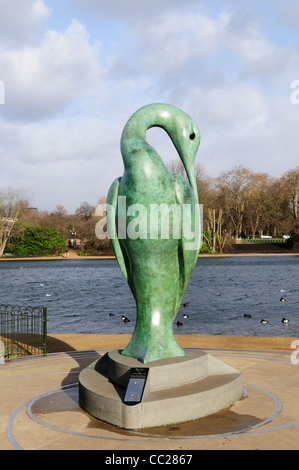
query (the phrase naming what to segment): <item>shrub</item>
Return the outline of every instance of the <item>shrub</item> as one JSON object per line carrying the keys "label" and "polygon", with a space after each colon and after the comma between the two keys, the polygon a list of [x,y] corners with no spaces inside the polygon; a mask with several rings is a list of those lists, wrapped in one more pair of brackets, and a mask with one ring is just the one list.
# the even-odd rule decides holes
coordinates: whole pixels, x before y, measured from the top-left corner
{"label": "shrub", "polygon": [[22,225],[22,230],[19,231],[19,234],[12,238],[6,248],[6,254],[10,254],[17,257],[22,257],[36,255],[57,255],[63,252],[66,246],[66,243],[62,236],[56,228],[51,226],[43,227],[27,223],[17,222]]}

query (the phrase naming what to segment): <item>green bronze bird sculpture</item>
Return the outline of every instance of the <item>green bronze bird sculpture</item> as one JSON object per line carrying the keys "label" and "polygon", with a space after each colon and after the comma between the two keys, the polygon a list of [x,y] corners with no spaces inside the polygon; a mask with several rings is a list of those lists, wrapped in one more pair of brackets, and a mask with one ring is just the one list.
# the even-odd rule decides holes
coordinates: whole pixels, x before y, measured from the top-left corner
{"label": "green bronze bird sculpture", "polygon": [[[150,104],[136,111],[126,124],[121,137],[121,149],[124,165],[124,175],[113,182],[108,193],[107,204],[114,209],[107,212],[107,222],[112,246],[121,270],[128,283],[136,302],[137,314],[134,332],[129,343],[122,352],[123,355],[135,358],[144,363],[171,357],[185,356],[185,351],[178,346],[173,333],[173,324],[185,292],[199,253],[200,225],[197,185],[195,175],[194,161],[200,142],[200,135],[197,125],[187,114],[172,105],[164,104]],[[146,140],[146,131],[153,127],[160,127],[166,131],[173,143],[185,168],[189,183],[180,175],[170,173],[156,151]]]}

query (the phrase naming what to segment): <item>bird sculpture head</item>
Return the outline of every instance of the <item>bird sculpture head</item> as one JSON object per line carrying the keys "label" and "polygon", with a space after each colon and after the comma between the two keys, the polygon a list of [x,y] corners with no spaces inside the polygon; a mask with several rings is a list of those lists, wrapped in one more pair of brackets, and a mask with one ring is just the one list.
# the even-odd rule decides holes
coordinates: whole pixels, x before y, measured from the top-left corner
{"label": "bird sculpture head", "polygon": [[192,119],[192,118],[182,111],[177,109],[177,112],[172,114],[171,123],[171,127],[172,131],[169,135],[176,149],[183,164],[191,186],[197,199],[197,189],[195,171],[194,163],[200,142],[200,132],[197,125]]}
{"label": "bird sculpture head", "polygon": [[125,165],[126,167],[126,157],[129,153],[129,149],[132,145],[136,145],[137,141],[144,142],[146,139],[146,131],[153,127],[160,127],[166,131],[173,143],[183,164],[191,186],[197,199],[197,189],[194,165],[195,158],[200,144],[200,132],[197,125],[190,116],[180,109],[168,104],[157,103],[144,106],[136,111],[126,124],[123,131],[121,141],[121,147]]}

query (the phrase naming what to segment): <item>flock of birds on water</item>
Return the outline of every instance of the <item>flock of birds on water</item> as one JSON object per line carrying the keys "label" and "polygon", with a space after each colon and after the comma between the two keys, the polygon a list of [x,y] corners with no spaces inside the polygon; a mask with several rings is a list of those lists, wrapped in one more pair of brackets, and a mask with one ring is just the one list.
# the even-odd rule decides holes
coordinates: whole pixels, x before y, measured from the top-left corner
{"label": "flock of birds on water", "polygon": [[[126,317],[126,316],[122,315],[121,318],[124,323],[127,323],[131,321]],[[176,322],[177,326],[183,326],[183,323],[179,321]],[[184,308],[189,307],[189,303],[185,303],[183,304],[182,304]],[[183,314],[183,318],[187,319],[188,317],[189,319],[189,315],[185,314]],[[112,313],[109,313],[110,318],[111,317],[113,317],[116,315]]]}
{"label": "flock of birds on water", "polygon": [[[281,321],[283,323],[289,323],[289,319],[288,319],[284,317],[283,317]],[[261,319],[261,323],[263,324],[267,324],[268,322],[269,321],[265,319]],[[281,297],[280,300],[280,302],[286,302],[286,298],[285,297]],[[252,318],[253,317],[249,314],[244,314],[244,317],[248,318]],[[281,292],[286,292],[283,290],[281,290]]]}
{"label": "flock of birds on water", "polygon": [[[123,314],[121,318],[124,323],[127,323],[131,321],[125,316]],[[289,323],[289,319],[283,317],[281,321],[283,323]],[[244,316],[244,317],[249,319],[253,317],[251,316],[253,315],[245,313]],[[178,327],[183,326],[183,323],[182,322],[178,320],[176,324]],[[263,324],[267,324],[268,322],[269,321],[265,319],[261,319],[261,323]],[[181,305],[185,308],[189,307],[189,303],[184,303]],[[184,314],[182,315],[184,319],[188,319],[190,315]],[[280,300],[282,302],[286,302],[286,298],[285,297],[281,297]],[[116,315],[112,313],[108,313],[110,317],[114,317]],[[46,294],[46,296],[51,296],[51,294]],[[45,285],[44,284],[40,284],[41,287]],[[282,290],[281,289],[281,293],[286,291]]]}
{"label": "flock of birds on water", "polygon": [[[127,323],[131,321],[125,316],[123,314],[121,318],[124,323]],[[289,323],[289,319],[283,317],[281,321],[283,323]],[[251,316],[253,315],[245,313],[244,316],[244,317],[249,319],[253,317]],[[176,324],[178,327],[183,326],[183,323],[182,322],[178,320]],[[261,319],[261,323],[263,324],[267,324],[268,322],[269,321],[265,319]],[[189,307],[189,303],[184,303],[181,305],[185,308]],[[188,319],[190,315],[184,314],[182,315],[184,319]],[[286,302],[286,298],[285,297],[281,297],[280,300],[282,302]],[[110,318],[116,315],[112,313],[109,313]],[[281,292],[286,292],[283,290],[281,290]]]}

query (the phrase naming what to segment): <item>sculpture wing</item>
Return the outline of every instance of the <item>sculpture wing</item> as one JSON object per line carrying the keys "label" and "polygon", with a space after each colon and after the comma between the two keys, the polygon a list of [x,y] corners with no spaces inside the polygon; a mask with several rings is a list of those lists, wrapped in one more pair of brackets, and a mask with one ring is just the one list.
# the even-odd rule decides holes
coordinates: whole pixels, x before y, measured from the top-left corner
{"label": "sculpture wing", "polygon": [[194,231],[199,230],[199,227],[195,227],[196,218],[195,215],[195,207],[196,201],[193,190],[189,184],[181,175],[175,174],[174,176],[174,182],[176,202],[181,206],[182,221],[181,232],[181,237],[179,241],[179,251],[178,251],[180,271],[179,272],[179,285],[178,308],[182,300],[186,290],[192,271],[196,264],[198,258],[199,248],[189,249],[193,244],[193,240],[186,238],[183,228],[183,219],[184,215],[188,217],[188,212],[184,213],[183,206],[186,205],[190,205],[191,211],[191,218],[193,227],[189,227]]}
{"label": "sculpture wing", "polygon": [[118,202],[119,185],[122,178],[117,178],[112,184],[109,190],[107,197],[107,204],[112,207],[112,211],[108,206],[107,215],[107,221],[108,231],[111,243],[117,260],[121,270],[124,276],[129,284],[128,275],[128,271],[127,267],[126,258],[121,245],[118,238],[117,229]]}

